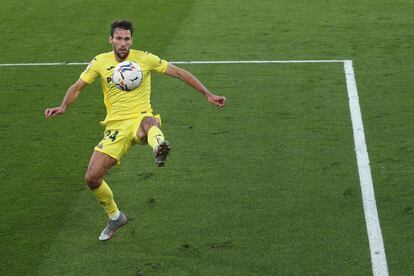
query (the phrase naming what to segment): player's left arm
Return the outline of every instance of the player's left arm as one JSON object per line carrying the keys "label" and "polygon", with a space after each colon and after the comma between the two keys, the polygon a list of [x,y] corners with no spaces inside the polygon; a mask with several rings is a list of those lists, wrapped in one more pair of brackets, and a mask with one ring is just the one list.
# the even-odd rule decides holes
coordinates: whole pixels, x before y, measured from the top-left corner
{"label": "player's left arm", "polygon": [[215,95],[206,88],[196,77],[186,70],[169,63],[165,72],[165,74],[166,74],[173,77],[178,78],[185,82],[187,84],[195,89],[205,96],[206,96],[208,101],[213,104],[221,108],[225,106],[226,102],[226,97],[222,96]]}

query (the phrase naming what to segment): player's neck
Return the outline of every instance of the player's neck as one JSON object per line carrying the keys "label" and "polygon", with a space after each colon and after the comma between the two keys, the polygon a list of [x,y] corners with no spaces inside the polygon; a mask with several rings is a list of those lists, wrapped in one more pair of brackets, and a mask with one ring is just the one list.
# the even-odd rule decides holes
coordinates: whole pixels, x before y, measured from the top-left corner
{"label": "player's neck", "polygon": [[128,53],[125,57],[124,59],[123,57],[123,59],[118,56],[114,50],[113,53],[115,57],[115,58],[118,62],[122,62],[126,60],[128,57],[130,53],[130,51],[128,51]]}

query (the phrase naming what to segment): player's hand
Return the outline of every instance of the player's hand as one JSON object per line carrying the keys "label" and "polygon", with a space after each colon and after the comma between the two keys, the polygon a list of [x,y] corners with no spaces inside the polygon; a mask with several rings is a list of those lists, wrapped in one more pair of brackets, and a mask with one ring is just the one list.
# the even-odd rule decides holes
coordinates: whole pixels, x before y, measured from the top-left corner
{"label": "player's hand", "polygon": [[207,98],[209,102],[215,105],[220,108],[223,108],[225,106],[226,102],[226,98],[224,96],[220,96],[212,95],[211,96],[207,96],[209,97]]}
{"label": "player's hand", "polygon": [[47,108],[45,111],[45,117],[47,118],[52,117],[58,115],[60,115],[64,113],[66,109],[62,107],[55,107],[53,108]]}

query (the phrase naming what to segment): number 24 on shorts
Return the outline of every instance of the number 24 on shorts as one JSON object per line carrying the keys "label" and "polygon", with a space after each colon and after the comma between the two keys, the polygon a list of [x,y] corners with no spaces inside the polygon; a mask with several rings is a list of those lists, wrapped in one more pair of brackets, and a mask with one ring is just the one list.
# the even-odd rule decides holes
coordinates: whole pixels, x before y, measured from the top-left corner
{"label": "number 24 on shorts", "polygon": [[112,134],[112,131],[108,130],[105,135],[104,139],[108,138],[111,139],[112,143],[113,142],[116,140],[116,136],[119,134],[119,130],[115,130]]}

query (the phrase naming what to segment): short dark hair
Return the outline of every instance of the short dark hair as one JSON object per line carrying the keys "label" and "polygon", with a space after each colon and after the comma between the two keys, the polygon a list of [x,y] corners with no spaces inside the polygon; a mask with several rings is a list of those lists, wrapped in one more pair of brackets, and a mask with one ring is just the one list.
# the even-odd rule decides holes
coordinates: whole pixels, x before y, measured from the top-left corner
{"label": "short dark hair", "polygon": [[125,30],[129,30],[132,37],[133,31],[134,29],[133,24],[131,21],[127,20],[123,19],[125,20],[117,20],[112,22],[111,24],[111,28],[110,33],[111,37],[113,37],[113,34],[116,28],[120,28]]}

